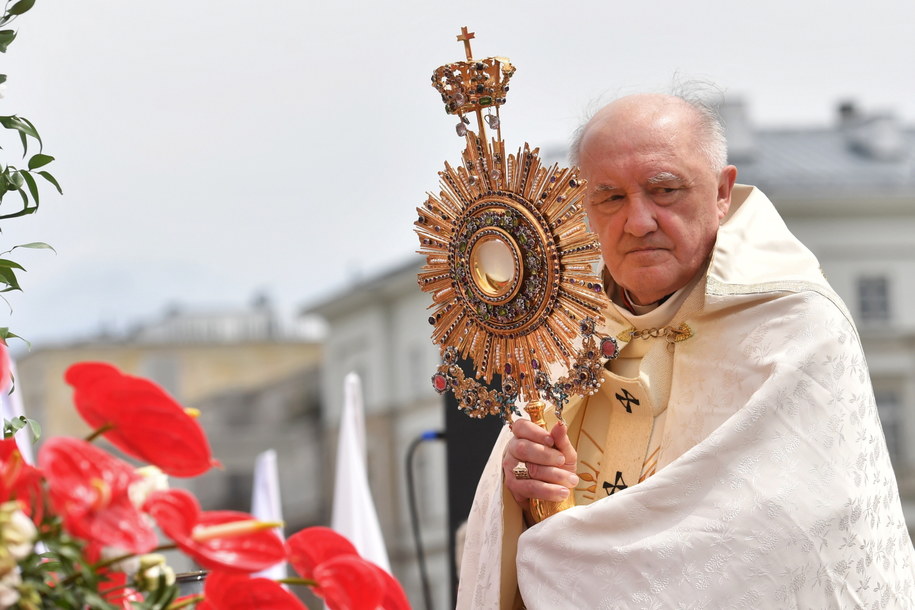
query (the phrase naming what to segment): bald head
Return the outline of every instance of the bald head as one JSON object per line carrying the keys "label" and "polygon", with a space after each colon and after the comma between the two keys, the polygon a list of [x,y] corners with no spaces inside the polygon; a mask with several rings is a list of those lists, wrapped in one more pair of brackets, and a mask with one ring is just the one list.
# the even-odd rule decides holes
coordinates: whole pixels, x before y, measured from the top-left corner
{"label": "bald head", "polygon": [[726,151],[715,146],[704,115],[691,104],[678,97],[652,94],[625,97],[603,108],[585,126],[577,145],[580,174],[587,182],[585,205],[592,231],[598,236],[603,259],[612,279],[636,304],[645,305],[656,302],[685,286],[699,273],[712,251],[720,223],[729,209],[736,168],[723,165]]}
{"label": "bald head", "polygon": [[582,143],[590,130],[598,126],[616,129],[638,129],[653,125],[660,126],[666,123],[677,122],[692,133],[697,151],[705,157],[711,170],[718,173],[727,164],[727,147],[723,124],[715,108],[695,95],[637,94],[621,98],[606,105],[576,131],[570,149],[570,160],[572,165],[580,167]]}

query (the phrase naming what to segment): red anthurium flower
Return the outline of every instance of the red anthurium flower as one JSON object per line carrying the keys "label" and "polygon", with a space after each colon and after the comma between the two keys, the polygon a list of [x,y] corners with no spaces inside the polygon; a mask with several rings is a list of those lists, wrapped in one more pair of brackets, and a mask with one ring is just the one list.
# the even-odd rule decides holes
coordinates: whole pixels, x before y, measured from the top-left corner
{"label": "red anthurium flower", "polygon": [[43,503],[41,499],[41,491],[42,473],[36,468],[26,463],[19,450],[16,440],[12,438],[0,440],[0,503],[13,499],[18,500],[24,512],[32,518],[35,523],[40,523],[43,512]]}
{"label": "red anthurium flower", "polygon": [[65,437],[54,437],[46,440],[39,453],[39,465],[48,482],[50,499],[56,513],[62,516],[64,526],[72,535],[103,546],[110,546],[136,553],[146,553],[157,545],[157,537],[149,521],[131,502],[128,492],[129,486],[137,477],[132,466],[83,440]]}
{"label": "red anthurium flower", "polygon": [[380,607],[384,594],[384,583],[374,565],[356,555],[341,555],[318,565],[314,572],[314,578],[318,583],[313,589],[315,594],[323,598],[330,610],[375,610]]}
{"label": "red anthurium flower", "polygon": [[316,568],[321,564],[331,559],[344,555],[359,556],[358,552],[352,543],[334,530],[326,527],[317,526],[303,529],[289,537],[286,541],[287,559],[297,573],[305,579],[316,580],[314,573]]}
{"label": "red anthurium flower", "polygon": [[216,570],[209,573],[206,579],[204,591],[205,599],[197,604],[197,610],[249,610],[254,608],[268,610],[307,610],[306,605],[274,581],[264,578],[248,578],[248,576]]}
{"label": "red anthurium flower", "polygon": [[327,527],[312,527],[304,529],[289,537],[286,543],[288,560],[301,577],[318,582],[313,591],[325,600],[330,610],[375,610],[380,607],[386,610],[410,610],[410,605],[399,583],[388,573],[376,565],[360,557],[354,546],[345,538]]}
{"label": "red anthurium flower", "polygon": [[192,477],[203,473],[216,463],[212,458],[209,444],[201,425],[160,387],[149,380],[124,374],[111,365],[95,362],[73,364],[65,374],[65,379],[74,389],[74,400],[77,410],[86,422],[95,429],[108,428],[104,433],[105,438],[127,454],[159,467],[166,474],[182,477]]}
{"label": "red anthurium flower", "polygon": [[400,583],[389,573],[373,563],[369,564],[378,572],[380,577],[384,584],[384,594],[380,606],[386,610],[410,610],[411,608],[409,601]]}
{"label": "red anthurium flower", "polygon": [[319,584],[313,588],[315,593],[324,599],[330,610],[410,610],[410,605],[399,583],[388,573],[373,563],[358,556],[342,555],[318,565],[314,573],[314,578]]}
{"label": "red anthurium flower", "polygon": [[282,541],[273,529],[277,524],[265,524],[257,521],[250,514],[234,511],[201,511],[197,500],[186,490],[172,489],[153,493],[144,505],[144,510],[152,516],[164,533],[178,545],[180,549],[206,569],[248,573],[262,570],[284,560],[285,555]]}

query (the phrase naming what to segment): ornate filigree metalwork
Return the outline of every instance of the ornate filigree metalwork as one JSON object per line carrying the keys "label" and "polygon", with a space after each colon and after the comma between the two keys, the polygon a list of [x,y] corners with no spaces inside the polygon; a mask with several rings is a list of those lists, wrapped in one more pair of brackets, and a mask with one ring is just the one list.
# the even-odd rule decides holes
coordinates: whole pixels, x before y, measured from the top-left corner
{"label": "ornate filigree metalwork", "polygon": [[[525,145],[513,154],[506,154],[501,135],[499,108],[503,103],[514,68],[505,58],[472,59],[469,41],[474,35],[463,28],[458,40],[464,42],[467,60],[437,68],[432,83],[441,94],[448,113],[460,116],[457,133],[466,140],[459,166],[446,165],[440,175],[440,194],[429,194],[414,223],[427,263],[417,278],[422,289],[432,295],[432,340],[441,346],[443,362],[432,381],[437,392],[453,391],[463,411],[474,418],[497,413],[506,418],[517,412],[516,402],[543,398],[553,403],[559,415],[569,396],[594,392],[600,386],[602,359],[616,356],[615,339],[595,336],[595,326],[607,301],[595,270],[599,260],[599,243],[586,228],[582,203],[585,186],[574,169],[542,165],[538,150]],[[457,364],[459,358],[469,358],[477,373],[467,377]],[[548,370],[556,363],[569,373],[552,383]],[[485,386],[499,376],[502,388],[493,391]],[[476,115],[477,132],[471,131],[467,114]],[[487,140],[486,125],[498,132],[495,138]]]}

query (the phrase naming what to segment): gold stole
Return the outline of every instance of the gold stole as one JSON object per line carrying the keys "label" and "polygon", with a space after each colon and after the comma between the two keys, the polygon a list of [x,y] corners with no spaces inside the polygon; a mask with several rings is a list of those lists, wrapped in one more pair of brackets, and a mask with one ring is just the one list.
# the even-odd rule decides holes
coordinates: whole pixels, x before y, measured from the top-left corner
{"label": "gold stole", "polygon": [[569,434],[578,454],[578,472],[580,483],[575,490],[576,505],[585,505],[618,492],[639,482],[651,474],[658,455],[656,450],[649,451],[659,417],[666,409],[666,401],[660,402],[653,396],[643,374],[636,378],[628,378],[606,371],[602,374],[604,379],[599,392],[583,400],[570,422]]}
{"label": "gold stole", "polygon": [[[585,505],[623,490],[654,474],[659,458],[673,371],[674,344],[662,336],[647,338],[634,337],[621,347],[620,356],[613,364],[614,372],[603,370],[603,383],[597,393],[570,404],[565,410],[565,417],[569,424],[569,436],[578,454],[578,474],[581,482],[574,492],[576,505]],[[695,281],[685,290],[684,301],[675,312],[673,324],[678,324],[697,311],[704,298],[704,281]]]}

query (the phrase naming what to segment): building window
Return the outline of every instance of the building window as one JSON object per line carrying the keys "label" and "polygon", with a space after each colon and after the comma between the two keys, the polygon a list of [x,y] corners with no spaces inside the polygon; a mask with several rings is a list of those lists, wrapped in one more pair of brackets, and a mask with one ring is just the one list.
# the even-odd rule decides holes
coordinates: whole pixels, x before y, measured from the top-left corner
{"label": "building window", "polygon": [[890,320],[890,294],[889,281],[886,276],[862,276],[857,279],[857,290],[859,310],[859,314],[862,321],[871,322],[885,322]]}
{"label": "building window", "polygon": [[903,457],[901,453],[904,442],[903,431],[901,392],[897,387],[875,382],[874,391],[878,412],[885,436],[888,452],[893,463],[898,464]]}

